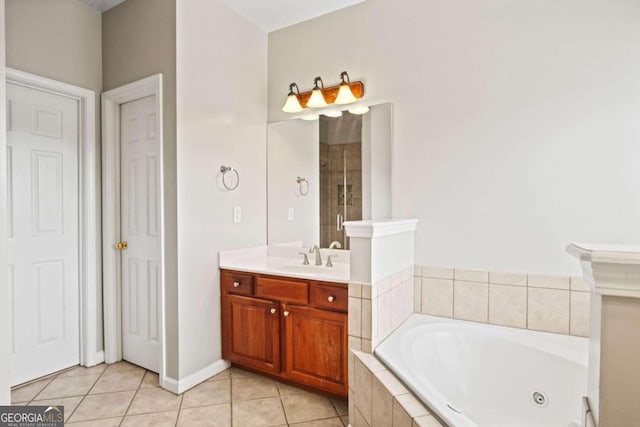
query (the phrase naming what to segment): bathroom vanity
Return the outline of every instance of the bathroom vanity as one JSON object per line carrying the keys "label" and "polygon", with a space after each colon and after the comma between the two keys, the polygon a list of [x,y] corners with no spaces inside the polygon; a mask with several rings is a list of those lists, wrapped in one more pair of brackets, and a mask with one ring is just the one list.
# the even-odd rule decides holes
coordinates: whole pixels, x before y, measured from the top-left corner
{"label": "bathroom vanity", "polygon": [[222,327],[222,357],[236,365],[344,398],[348,395],[347,358],[348,341],[347,318],[348,294],[347,283],[328,281],[319,272],[325,270],[334,274],[342,268],[338,265],[336,270],[325,267],[289,265],[296,277],[263,273],[271,271],[263,265],[274,263],[262,260],[263,267],[258,269],[255,262],[238,262],[232,264],[250,271],[240,271],[236,269],[225,269],[222,262],[220,272]]}

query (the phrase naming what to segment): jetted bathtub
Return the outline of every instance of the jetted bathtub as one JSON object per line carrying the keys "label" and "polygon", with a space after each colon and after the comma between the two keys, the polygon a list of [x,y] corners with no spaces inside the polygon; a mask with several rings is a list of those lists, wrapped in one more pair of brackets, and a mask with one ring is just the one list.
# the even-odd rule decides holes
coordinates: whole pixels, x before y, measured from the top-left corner
{"label": "jetted bathtub", "polygon": [[417,314],[413,315],[376,348],[375,353],[429,408],[451,427],[581,427],[582,397],[586,394],[587,379],[588,340],[584,338],[509,328]]}

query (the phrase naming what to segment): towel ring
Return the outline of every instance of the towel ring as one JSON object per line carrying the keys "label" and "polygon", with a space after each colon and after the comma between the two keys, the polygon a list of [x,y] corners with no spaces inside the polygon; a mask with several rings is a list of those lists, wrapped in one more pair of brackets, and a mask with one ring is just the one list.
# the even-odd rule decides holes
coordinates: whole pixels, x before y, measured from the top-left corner
{"label": "towel ring", "polygon": [[[309,188],[309,183],[306,178],[301,177],[297,177],[296,181],[298,185],[299,192],[302,196],[306,196],[308,194]],[[303,190],[304,187],[304,192]]]}
{"label": "towel ring", "polygon": [[[221,180],[223,185],[227,190],[231,191],[235,190],[238,186],[239,184],[239,180],[240,180],[238,171],[234,168],[229,166],[224,166],[223,164],[220,168],[220,172],[222,173],[222,178]],[[235,185],[228,185],[226,182],[225,178],[228,172],[232,172],[235,174],[236,180]]]}

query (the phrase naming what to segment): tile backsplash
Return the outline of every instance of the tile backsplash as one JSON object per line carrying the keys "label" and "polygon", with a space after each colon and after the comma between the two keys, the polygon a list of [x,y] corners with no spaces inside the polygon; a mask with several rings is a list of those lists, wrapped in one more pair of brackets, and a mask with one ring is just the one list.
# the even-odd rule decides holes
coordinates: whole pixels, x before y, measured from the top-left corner
{"label": "tile backsplash", "polygon": [[414,312],[505,326],[580,336],[588,336],[589,328],[589,288],[581,277],[565,277],[503,272],[493,272],[418,265],[414,269]]}

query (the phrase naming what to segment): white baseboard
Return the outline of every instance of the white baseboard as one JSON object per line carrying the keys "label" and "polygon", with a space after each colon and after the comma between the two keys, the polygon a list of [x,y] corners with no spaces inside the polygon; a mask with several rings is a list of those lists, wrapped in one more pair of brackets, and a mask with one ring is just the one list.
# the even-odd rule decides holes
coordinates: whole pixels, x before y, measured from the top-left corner
{"label": "white baseboard", "polygon": [[97,365],[101,363],[105,362],[105,354],[102,350],[89,355],[83,366],[90,367]]}
{"label": "white baseboard", "polygon": [[167,376],[164,380],[163,388],[175,394],[181,394],[198,384],[221,372],[229,367],[230,363],[221,359],[200,370],[193,373],[182,379],[178,380],[168,377]]}

